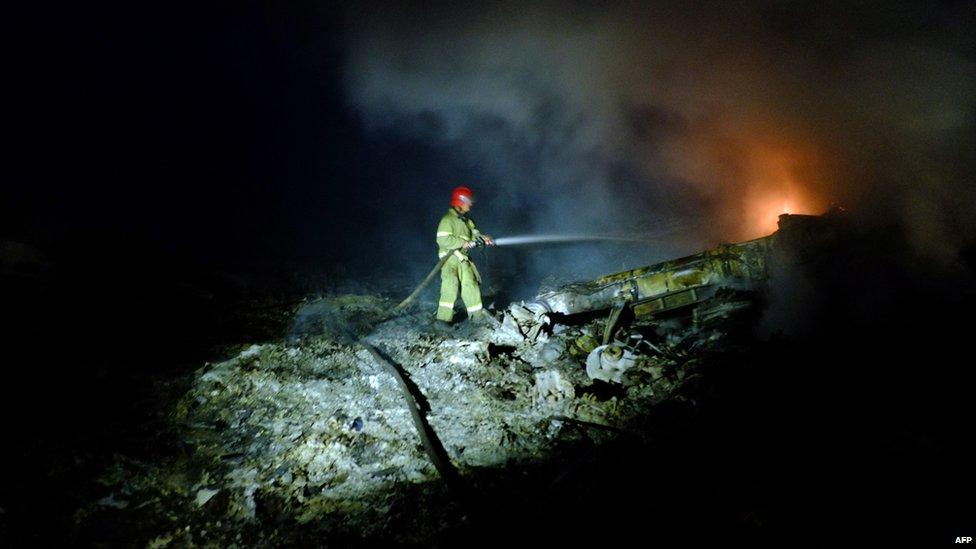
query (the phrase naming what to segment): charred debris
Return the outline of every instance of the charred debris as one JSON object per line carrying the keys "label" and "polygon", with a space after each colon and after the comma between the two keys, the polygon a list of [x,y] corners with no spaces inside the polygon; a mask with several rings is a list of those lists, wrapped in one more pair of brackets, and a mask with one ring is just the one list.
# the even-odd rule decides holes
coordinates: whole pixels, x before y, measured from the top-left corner
{"label": "charred debris", "polygon": [[[868,386],[898,392],[903,384],[876,380],[876,365],[862,363],[865,353],[842,350],[853,333],[876,334],[869,322],[838,320],[836,329],[796,339],[768,328],[769,319],[782,320],[781,285],[803,280],[812,323],[837,311],[827,305],[850,302],[846,287],[827,297],[810,277],[828,277],[872,245],[854,244],[846,213],[836,209],[822,216],[783,215],[777,233],[748,242],[724,245],[687,257],[544,290],[534,299],[499,310],[500,328],[461,322],[451,327],[435,327],[425,304],[391,318],[395,300],[375,295],[332,294],[302,301],[290,311],[294,328],[288,337],[243,344],[227,359],[205,363],[174,392],[157,427],[155,451],[133,455],[115,453],[70,519],[69,542],[164,546],[381,545],[454,546],[515,540],[577,544],[592,540],[629,539],[635,532],[666,543],[708,539],[775,545],[787,539],[814,546],[831,538],[828,516],[847,517],[853,502],[837,500],[831,490],[881,482],[877,477],[862,478],[842,463],[862,461],[864,449],[897,462],[880,465],[884,472],[912,467],[890,447],[920,443],[922,460],[953,462],[941,480],[958,480],[971,473],[955,460],[969,454],[911,438],[919,433],[901,425],[880,431],[893,440],[864,442],[865,410],[894,405],[889,397],[861,406],[857,392]],[[926,490],[907,474],[908,492]],[[898,353],[880,349],[874,357],[888,361]],[[903,376],[902,367],[889,364],[891,375]]]}

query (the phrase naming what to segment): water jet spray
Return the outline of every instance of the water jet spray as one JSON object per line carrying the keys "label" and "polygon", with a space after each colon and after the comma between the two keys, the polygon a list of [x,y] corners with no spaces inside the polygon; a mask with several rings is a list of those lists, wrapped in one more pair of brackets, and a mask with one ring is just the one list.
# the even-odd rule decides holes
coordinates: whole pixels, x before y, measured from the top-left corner
{"label": "water jet spray", "polygon": [[[610,241],[623,242],[650,242],[677,231],[683,227],[677,227],[665,231],[653,234],[610,235],[590,234],[571,234],[521,235],[494,239],[490,244],[480,238],[476,241],[475,247],[489,247],[527,245],[531,244]],[[412,293],[392,310],[392,315],[398,315],[410,306],[423,289],[432,281],[450,256],[446,254],[436,265]]]}
{"label": "water jet spray", "polygon": [[512,246],[545,243],[558,243],[604,241],[639,242],[647,241],[647,237],[642,235],[598,235],[576,234],[551,234],[547,235],[523,235],[508,237],[502,237],[494,240],[495,246]]}

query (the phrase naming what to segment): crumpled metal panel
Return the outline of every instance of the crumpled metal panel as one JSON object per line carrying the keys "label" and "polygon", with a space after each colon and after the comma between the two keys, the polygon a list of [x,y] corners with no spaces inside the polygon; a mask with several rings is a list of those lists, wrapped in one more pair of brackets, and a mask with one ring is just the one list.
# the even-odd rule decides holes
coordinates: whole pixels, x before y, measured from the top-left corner
{"label": "crumpled metal panel", "polygon": [[[603,276],[593,280],[574,282],[537,296],[531,305],[533,319],[528,326],[550,321],[549,313],[569,315],[602,311],[629,306],[638,318],[647,318],[663,312],[694,307],[711,299],[723,288],[739,290],[762,290],[769,279],[769,265],[779,248],[788,249],[794,254],[816,250],[818,244],[831,239],[844,221],[846,213],[841,209],[834,209],[820,216],[782,214],[779,220],[779,231],[768,236],[736,244],[726,244],[689,256]],[[513,319],[520,327],[523,322]]]}
{"label": "crumpled metal panel", "polygon": [[773,245],[774,235],[741,243],[725,245],[690,256],[601,277],[592,281],[573,283],[537,296],[536,302],[545,306],[549,311],[566,315],[610,309],[617,303],[630,302],[638,316],[675,309],[708,299],[721,287],[752,288],[764,283],[768,276],[768,255]]}

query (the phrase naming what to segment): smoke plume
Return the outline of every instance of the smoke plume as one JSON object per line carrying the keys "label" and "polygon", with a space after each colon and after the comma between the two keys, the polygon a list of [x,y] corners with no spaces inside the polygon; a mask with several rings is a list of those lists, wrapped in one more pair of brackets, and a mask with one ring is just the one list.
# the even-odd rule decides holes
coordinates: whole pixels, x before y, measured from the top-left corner
{"label": "smoke plume", "polygon": [[[973,124],[976,72],[973,43],[967,32],[975,17],[970,6],[931,8],[924,5],[835,3],[799,11],[783,3],[532,3],[500,2],[474,9],[452,6],[359,4],[349,11],[344,80],[347,101],[368,132],[390,132],[440,147],[478,179],[431,178],[420,191],[439,201],[456,184],[471,185],[482,200],[475,212],[481,224],[498,232],[612,232],[678,230],[669,247],[656,247],[658,256],[769,234],[779,213],[820,213],[834,204],[858,211],[862,217],[900,222],[920,252],[949,259],[973,235]],[[605,265],[608,258],[595,247],[555,249],[539,259],[538,273],[558,271],[561,263],[579,265],[583,256]],[[636,266],[662,257],[628,249]]]}

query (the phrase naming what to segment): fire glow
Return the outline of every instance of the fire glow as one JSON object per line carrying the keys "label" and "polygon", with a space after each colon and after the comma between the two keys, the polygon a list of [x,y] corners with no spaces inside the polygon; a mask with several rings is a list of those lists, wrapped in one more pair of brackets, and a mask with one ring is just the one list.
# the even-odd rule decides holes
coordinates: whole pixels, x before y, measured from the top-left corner
{"label": "fire glow", "polygon": [[805,193],[803,187],[795,185],[767,189],[764,195],[756,193],[743,203],[743,239],[749,239],[764,236],[775,232],[778,228],[779,217],[784,214],[819,214],[825,209],[822,201]]}
{"label": "fire glow", "polygon": [[779,215],[800,213],[813,214],[822,208],[821,200],[813,195],[811,187],[816,188],[816,181],[819,170],[815,169],[817,156],[810,151],[786,146],[774,147],[753,144],[749,149],[745,185],[741,203],[742,225],[742,238],[747,239],[765,236],[777,230]]}
{"label": "fire glow", "polygon": [[795,209],[792,201],[784,203],[781,197],[773,195],[773,196],[754,199],[745,205],[745,226],[746,230],[743,236],[748,239],[767,235],[778,229],[777,223],[780,215],[793,213]]}

